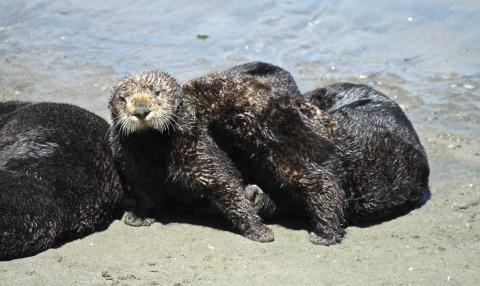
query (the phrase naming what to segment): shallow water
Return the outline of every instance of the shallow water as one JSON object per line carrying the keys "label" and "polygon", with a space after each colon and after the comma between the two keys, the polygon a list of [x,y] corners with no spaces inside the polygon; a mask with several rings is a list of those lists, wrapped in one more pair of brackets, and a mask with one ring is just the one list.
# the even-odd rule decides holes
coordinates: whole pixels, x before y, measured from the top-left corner
{"label": "shallow water", "polygon": [[[124,76],[132,72],[155,69],[168,71],[182,81],[210,72],[222,70],[247,61],[260,60],[283,66],[293,74],[302,92],[333,82],[346,81],[370,84],[383,91],[400,103],[415,124],[424,124],[440,130],[452,139],[480,141],[480,25],[480,2],[464,1],[429,1],[422,3],[415,1],[362,1],[301,1],[253,1],[249,4],[239,1],[212,1],[205,3],[178,1],[105,1],[101,4],[91,1],[2,1],[0,7],[3,16],[0,20],[0,99],[43,100],[73,102],[108,118],[107,101],[111,87]],[[208,35],[206,40],[199,39],[196,35]]]}

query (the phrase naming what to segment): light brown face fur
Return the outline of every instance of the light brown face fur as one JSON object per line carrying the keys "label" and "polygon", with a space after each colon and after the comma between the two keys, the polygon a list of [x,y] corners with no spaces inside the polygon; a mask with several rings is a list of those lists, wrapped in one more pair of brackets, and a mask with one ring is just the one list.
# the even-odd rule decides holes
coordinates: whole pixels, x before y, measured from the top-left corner
{"label": "light brown face fur", "polygon": [[152,128],[162,132],[170,127],[174,127],[175,119],[175,112],[182,95],[180,86],[175,79],[166,73],[158,71],[150,71],[131,75],[126,77],[114,87],[109,103],[109,108],[112,114],[113,123],[111,130],[118,129],[121,134],[125,135],[148,128]]}

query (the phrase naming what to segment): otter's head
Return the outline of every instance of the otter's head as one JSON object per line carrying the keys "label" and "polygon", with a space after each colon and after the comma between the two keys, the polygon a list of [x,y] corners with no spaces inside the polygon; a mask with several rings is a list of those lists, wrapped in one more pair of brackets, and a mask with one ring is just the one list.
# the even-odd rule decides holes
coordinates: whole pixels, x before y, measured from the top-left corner
{"label": "otter's head", "polygon": [[151,128],[155,129],[162,132],[174,125],[175,114],[177,107],[182,95],[180,86],[175,79],[165,72],[155,71],[150,71],[131,75],[126,77],[114,87],[109,103],[109,108],[111,112],[113,123],[111,130],[126,135],[135,132]]}
{"label": "otter's head", "polygon": [[248,113],[258,113],[265,105],[265,101],[270,93],[272,87],[263,79],[254,77],[249,75],[232,73],[221,73],[206,76],[191,80],[183,85],[183,90],[190,109],[194,111],[196,116],[202,120],[207,121],[223,120],[226,117],[234,118],[237,115]]}

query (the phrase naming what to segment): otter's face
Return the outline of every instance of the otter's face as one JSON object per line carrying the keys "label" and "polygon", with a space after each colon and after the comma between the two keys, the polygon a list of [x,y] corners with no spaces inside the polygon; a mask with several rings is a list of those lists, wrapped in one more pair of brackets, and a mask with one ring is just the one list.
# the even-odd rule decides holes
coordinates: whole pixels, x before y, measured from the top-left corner
{"label": "otter's face", "polygon": [[119,132],[124,135],[150,128],[156,129],[161,132],[165,131],[169,126],[173,126],[176,108],[181,96],[181,90],[179,85],[174,78],[166,73],[157,71],[150,71],[131,75],[125,78],[114,88],[110,99],[109,106],[112,116],[113,124],[111,128],[114,132]]}
{"label": "otter's face", "polygon": [[192,80],[184,84],[183,88],[189,107],[194,111],[196,116],[201,119],[206,121],[219,120],[226,116],[233,118],[237,114],[247,113],[253,108],[259,108],[264,98],[262,93],[266,91],[263,87],[261,80],[247,75],[225,73],[227,74],[218,74],[207,76]]}

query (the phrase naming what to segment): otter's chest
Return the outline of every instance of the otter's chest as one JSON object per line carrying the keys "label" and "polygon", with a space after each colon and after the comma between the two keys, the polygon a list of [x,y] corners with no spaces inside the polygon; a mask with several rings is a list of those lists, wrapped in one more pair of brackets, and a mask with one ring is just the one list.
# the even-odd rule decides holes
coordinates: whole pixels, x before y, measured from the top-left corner
{"label": "otter's chest", "polygon": [[170,136],[165,136],[158,132],[143,132],[141,133],[130,136],[122,141],[117,155],[122,158],[124,170],[127,176],[132,176],[156,179],[161,179],[169,174],[166,173],[172,160],[172,141]]}

